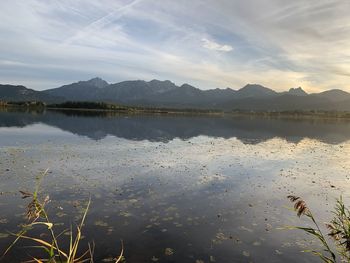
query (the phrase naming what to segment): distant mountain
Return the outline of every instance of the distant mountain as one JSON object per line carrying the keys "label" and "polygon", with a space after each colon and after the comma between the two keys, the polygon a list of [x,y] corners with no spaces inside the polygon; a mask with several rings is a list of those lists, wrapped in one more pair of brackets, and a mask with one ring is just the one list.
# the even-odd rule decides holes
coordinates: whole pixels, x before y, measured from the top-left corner
{"label": "distant mountain", "polygon": [[204,102],[206,98],[206,94],[201,90],[194,87],[188,84],[184,84],[181,86],[176,88],[169,91],[165,93],[160,94],[159,96],[154,98],[154,101],[164,104],[165,103],[169,103],[173,105],[177,104],[181,106],[191,105],[200,106],[196,104],[199,102],[202,103]]}
{"label": "distant mountain", "polygon": [[76,101],[85,101],[96,100],[101,89],[106,88],[109,84],[105,81],[99,78],[94,78],[87,81],[81,81],[60,87],[43,91],[43,93],[53,96],[57,96],[63,97],[67,100]]}
{"label": "distant mountain", "polygon": [[168,91],[176,89],[177,87],[174,83],[168,80],[163,81],[155,80],[155,79],[151,81],[147,83],[148,82],[146,82],[149,87],[149,89],[153,92],[157,93],[161,93],[168,92]]}
{"label": "distant mountain", "polygon": [[276,96],[279,94],[273,90],[257,84],[247,84],[247,85],[240,89],[236,92],[235,97],[236,99],[251,98],[265,98],[269,97]]}
{"label": "distant mountain", "polygon": [[130,104],[134,102],[148,101],[153,99],[161,94],[174,90],[178,88],[175,84],[167,80],[165,81],[153,80],[148,82],[141,80],[134,81],[125,81],[118,83],[110,85],[102,90],[99,91],[98,99],[102,100],[107,101]]}
{"label": "distant mountain", "polygon": [[0,100],[9,101],[19,102],[20,101],[37,101],[52,102],[63,101],[64,99],[65,98],[53,96],[39,91],[32,90],[20,85],[1,85],[0,83]]}
{"label": "distant mountain", "polygon": [[[98,77],[96,77],[87,81],[85,81],[85,83],[96,87],[101,89],[106,87],[110,84],[104,80]],[[84,81],[80,81],[83,82],[84,84]]]}
{"label": "distant mountain", "polygon": [[307,96],[308,94],[300,87],[296,88],[292,88],[287,92],[286,93],[286,94],[298,96]]}
{"label": "distant mountain", "polygon": [[317,94],[313,94],[313,95],[324,98],[328,99],[334,102],[338,102],[348,100],[350,99],[350,93],[346,92],[342,90],[337,89],[333,89],[331,90],[325,91]]}
{"label": "distant mountain", "polygon": [[235,90],[229,88],[221,89],[202,90],[188,84],[184,84],[179,86],[168,80],[163,81],[157,80],[152,80],[148,82],[143,80],[133,80],[110,84],[99,78],[94,78],[87,81],[81,81],[56,88],[43,91],[35,91],[22,86],[0,85],[0,100],[13,101],[38,100],[50,103],[54,102],[71,101],[101,101],[136,106],[175,108],[192,108],[209,109],[271,111],[298,110],[343,110],[350,111],[350,93],[340,90],[331,90],[319,93],[307,94],[301,87],[293,88],[285,92],[277,92],[269,88],[256,84],[248,84],[241,89]]}

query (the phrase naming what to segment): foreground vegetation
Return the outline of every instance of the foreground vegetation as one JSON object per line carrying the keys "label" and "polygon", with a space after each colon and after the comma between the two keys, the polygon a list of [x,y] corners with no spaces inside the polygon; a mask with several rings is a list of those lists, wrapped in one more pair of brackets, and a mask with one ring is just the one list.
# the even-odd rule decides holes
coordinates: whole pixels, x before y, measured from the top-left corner
{"label": "foreground vegetation", "polygon": [[[34,244],[30,247],[40,249],[46,257],[39,257],[33,256],[32,259],[25,262],[34,262],[41,263],[45,262],[56,263],[79,263],[88,262],[93,263],[94,247],[94,243],[88,243],[88,246],[83,253],[79,254],[78,255],[80,242],[82,238],[82,232],[84,224],[89,208],[91,201],[89,200],[84,212],[81,220],[74,231],[72,226],[57,235],[55,228],[56,223],[51,220],[47,211],[46,207],[50,200],[48,195],[43,198],[39,198],[39,192],[42,180],[47,174],[48,170],[46,170],[38,179],[35,191],[31,193],[20,191],[23,199],[30,198],[30,201],[27,206],[26,216],[27,222],[23,225],[21,230],[17,233],[11,233],[16,238],[6,250],[0,260],[16,245],[19,240],[28,240]],[[37,236],[28,235],[34,228],[44,226],[49,233],[49,240],[40,237],[45,233],[41,233]],[[65,233],[69,233],[69,244],[68,249],[65,250],[62,248],[67,246],[61,238]],[[113,262],[118,263],[123,261],[123,242],[120,255]]]}
{"label": "foreground vegetation", "polygon": [[[318,240],[319,240],[323,248],[322,252],[311,249],[303,252],[309,252],[319,257],[323,262],[330,263],[337,263],[339,258],[341,262],[350,262],[350,212],[348,208],[346,208],[341,197],[337,199],[336,204],[332,212],[333,216],[332,220],[326,224],[328,231],[327,235],[322,232],[318,224],[311,211],[304,200],[299,197],[293,196],[288,196],[289,200],[294,203],[294,209],[299,217],[304,216],[310,219],[313,226],[311,227],[299,227],[301,226],[286,227],[289,229],[298,229],[310,234]],[[330,237],[336,249],[336,252],[332,249],[328,242],[327,236]]]}

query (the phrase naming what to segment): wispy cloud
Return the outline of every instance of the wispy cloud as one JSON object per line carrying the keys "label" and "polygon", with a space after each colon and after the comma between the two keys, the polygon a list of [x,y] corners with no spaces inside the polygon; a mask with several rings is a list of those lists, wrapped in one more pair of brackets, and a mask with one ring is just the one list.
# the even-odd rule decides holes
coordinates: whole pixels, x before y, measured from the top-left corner
{"label": "wispy cloud", "polygon": [[278,90],[285,90],[291,87],[301,86],[309,91],[337,88],[348,89],[350,66],[350,18],[347,13],[350,8],[350,1],[336,0],[297,0],[288,3],[275,0],[225,0],[217,1],[205,0],[179,1],[165,0],[69,0],[53,1],[25,0],[0,1],[0,82],[8,82],[27,85],[32,88],[41,89],[54,87],[69,82],[92,77],[98,75],[112,82],[128,79],[170,79],[179,84],[187,82],[202,88],[230,87],[239,88],[248,82],[260,83]]}
{"label": "wispy cloud", "polygon": [[116,8],[111,12],[91,22],[82,29],[78,30],[75,34],[64,41],[65,46],[66,45],[70,44],[76,40],[78,40],[84,38],[93,37],[93,35],[97,33],[97,31],[103,30],[105,27],[122,17],[129,10],[135,5],[142,1],[143,0],[133,0],[133,1],[124,5],[120,6]]}
{"label": "wispy cloud", "polygon": [[203,46],[204,47],[208,49],[218,51],[229,52],[233,50],[233,47],[230,45],[223,45],[211,40],[204,38],[202,38]]}

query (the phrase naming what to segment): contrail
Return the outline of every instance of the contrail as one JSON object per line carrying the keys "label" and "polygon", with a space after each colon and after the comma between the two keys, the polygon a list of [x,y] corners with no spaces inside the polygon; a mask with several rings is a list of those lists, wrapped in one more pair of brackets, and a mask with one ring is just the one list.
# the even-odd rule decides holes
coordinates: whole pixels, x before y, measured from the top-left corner
{"label": "contrail", "polygon": [[117,19],[124,15],[126,11],[143,0],[134,0],[134,1],[117,9],[106,15],[92,22],[79,31],[74,35],[66,39],[62,44],[64,45],[68,45],[75,41],[76,40],[84,37],[89,35],[99,29],[111,23],[112,21]]}

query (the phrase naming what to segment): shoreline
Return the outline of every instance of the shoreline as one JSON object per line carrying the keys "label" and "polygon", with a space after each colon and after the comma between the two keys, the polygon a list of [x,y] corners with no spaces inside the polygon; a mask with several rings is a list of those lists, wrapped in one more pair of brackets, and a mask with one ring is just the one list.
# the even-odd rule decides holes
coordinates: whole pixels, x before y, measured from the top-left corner
{"label": "shoreline", "polygon": [[50,111],[76,112],[77,113],[81,112],[88,113],[104,113],[114,115],[136,115],[140,114],[155,115],[170,115],[174,116],[178,115],[185,116],[206,116],[227,117],[231,116],[236,117],[266,118],[281,119],[306,119],[311,120],[316,119],[343,120],[350,120],[350,112],[328,111],[250,111],[243,111],[238,110],[234,111],[217,110],[211,109],[185,109],[163,108],[131,107],[133,106],[121,106],[118,108],[101,108],[67,107],[56,107],[48,105],[46,106],[39,106],[7,104],[8,105],[0,105],[0,109],[22,110],[29,111],[43,112],[47,110]]}

